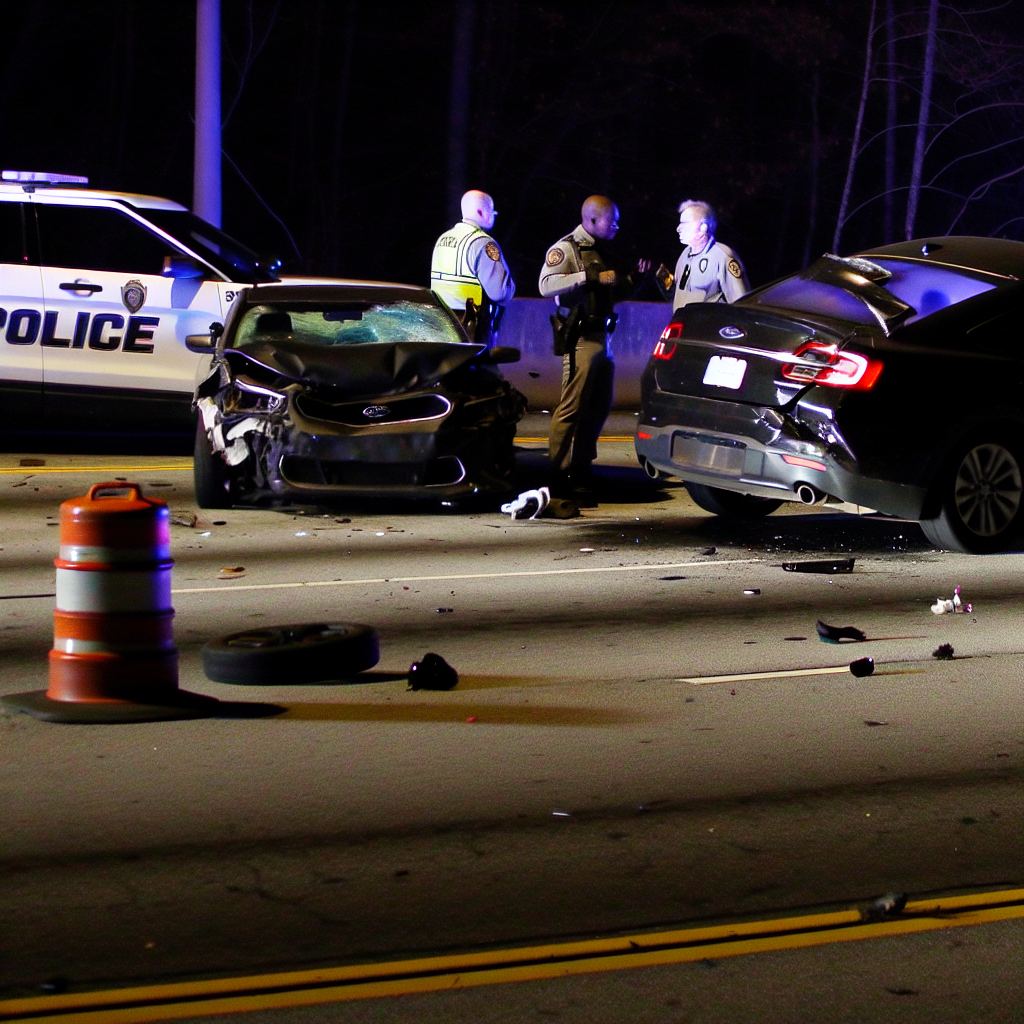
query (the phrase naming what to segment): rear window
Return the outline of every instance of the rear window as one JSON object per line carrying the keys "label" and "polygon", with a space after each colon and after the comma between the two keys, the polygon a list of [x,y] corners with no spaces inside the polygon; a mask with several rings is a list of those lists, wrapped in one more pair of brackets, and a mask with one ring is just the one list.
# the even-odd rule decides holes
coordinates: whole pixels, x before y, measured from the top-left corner
{"label": "rear window", "polygon": [[285,308],[267,305],[254,306],[246,311],[237,328],[234,343],[236,348],[253,343],[292,341],[328,346],[410,342],[465,343],[466,339],[460,334],[449,315],[441,307],[430,304],[403,300],[398,302],[375,304],[368,302],[339,303],[314,310]]}
{"label": "rear window", "polygon": [[[993,283],[946,268],[874,257],[871,262],[890,272],[893,276],[881,286],[900,300],[913,307],[917,312],[904,323],[911,323],[995,288]],[[874,324],[875,319],[864,303],[840,287],[819,281],[808,281],[795,276],[779,282],[753,297],[757,304],[838,318],[860,324]]]}

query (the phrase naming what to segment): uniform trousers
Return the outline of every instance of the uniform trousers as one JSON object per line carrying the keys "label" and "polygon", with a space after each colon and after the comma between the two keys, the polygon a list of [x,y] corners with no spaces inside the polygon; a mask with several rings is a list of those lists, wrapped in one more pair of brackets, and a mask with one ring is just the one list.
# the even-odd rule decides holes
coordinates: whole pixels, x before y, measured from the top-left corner
{"label": "uniform trousers", "polygon": [[607,350],[607,336],[595,338],[580,338],[573,351],[563,356],[561,397],[552,417],[549,442],[549,455],[552,467],[559,472],[586,472],[597,455],[597,440],[612,406],[614,374],[614,364]]}

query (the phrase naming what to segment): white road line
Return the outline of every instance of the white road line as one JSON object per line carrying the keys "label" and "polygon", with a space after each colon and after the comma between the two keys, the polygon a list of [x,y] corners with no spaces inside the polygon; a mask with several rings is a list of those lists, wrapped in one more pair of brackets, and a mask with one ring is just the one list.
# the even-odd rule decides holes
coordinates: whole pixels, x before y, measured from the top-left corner
{"label": "white road line", "polygon": [[674,681],[700,685],[721,683],[802,676],[849,673],[849,665],[842,666],[770,672],[751,673],[689,678],[678,678]]}
{"label": "white road line", "polygon": [[329,587],[418,582],[446,582],[462,580],[536,577],[608,572],[657,571],[668,569],[758,563],[761,559],[735,559],[713,562],[664,563],[649,565],[574,568],[550,570],[416,576],[261,584],[234,586],[172,589],[172,594],[218,593],[317,587]]}

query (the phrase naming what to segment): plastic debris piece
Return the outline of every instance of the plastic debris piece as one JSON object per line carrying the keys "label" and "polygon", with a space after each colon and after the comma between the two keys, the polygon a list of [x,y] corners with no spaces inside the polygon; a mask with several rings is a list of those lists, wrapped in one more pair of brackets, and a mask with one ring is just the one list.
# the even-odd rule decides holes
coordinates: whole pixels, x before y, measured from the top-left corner
{"label": "plastic debris piece", "polygon": [[805,641],[808,637],[800,636],[788,636],[783,638],[786,641]]}
{"label": "plastic debris piece", "polygon": [[308,535],[307,531],[298,531],[293,534],[297,537],[304,537],[308,536]]}
{"label": "plastic debris piece", "polygon": [[736,695],[736,690],[731,688],[730,695]]}
{"label": "plastic debris piece", "polygon": [[571,817],[571,813],[566,811],[558,810],[552,810],[552,816],[560,817],[564,817],[566,818]]}
{"label": "plastic debris piece", "polygon": [[936,599],[936,603],[931,606],[931,610],[934,614],[939,615],[947,613],[952,613],[959,614],[972,612],[973,608],[972,604],[963,602],[961,595],[961,588],[958,584],[954,589],[954,593],[952,599],[944,599],[940,597]]}
{"label": "plastic debris piece", "polygon": [[213,520],[212,525],[219,526],[227,525],[227,521],[221,520],[218,521],[214,521]]}
{"label": "plastic debris piece", "polygon": [[474,723],[478,721],[478,720],[477,716],[468,716],[465,721],[468,723]]}
{"label": "plastic debris piece", "polygon": [[501,512],[510,515],[514,520],[525,519],[534,519],[538,517],[551,501],[550,489],[546,486],[520,493],[518,497],[511,502],[501,505]]}
{"label": "plastic debris piece", "polygon": [[744,595],[757,596],[761,594],[760,588],[750,588],[743,591]]}
{"label": "plastic debris piece", "polygon": [[659,581],[678,581],[685,580],[689,577],[676,575],[668,576],[659,577]]}
{"label": "plastic debris piece", "polygon": [[888,726],[889,723],[887,722],[876,720],[864,720],[864,725],[871,727],[875,727]]}
{"label": "plastic debris piece", "polygon": [[845,638],[855,642],[862,642],[867,639],[866,634],[861,630],[853,626],[837,627],[826,624],[820,619],[816,623],[816,630],[822,642],[831,643],[838,643]]}
{"label": "plastic debris piece", "polygon": [[849,668],[852,675],[859,678],[869,676],[873,674],[875,666],[873,657],[864,657],[857,659],[850,663]]}
{"label": "plastic debris piece", "polygon": [[582,553],[593,553],[595,549],[591,547],[583,547],[578,550]]}
{"label": "plastic debris piece", "polygon": [[435,653],[427,653],[421,660],[413,663],[408,671],[409,690],[451,690],[458,684],[458,672],[439,655]]}
{"label": "plastic debris piece", "polygon": [[954,660],[954,649],[952,645],[948,643],[943,643],[936,650],[932,652],[932,657],[938,660],[949,661]]}
{"label": "plastic debris piece", "polygon": [[785,571],[824,574],[843,574],[852,572],[855,564],[855,558],[826,560],[798,562],[782,562],[782,567]]}
{"label": "plastic debris piece", "polygon": [[717,554],[717,546],[709,546],[701,551],[701,555],[709,556]]}
{"label": "plastic debris piece", "polygon": [[219,571],[218,579],[232,579],[244,576],[246,571],[244,566],[223,567]]}
{"label": "plastic debris piece", "polygon": [[448,607],[439,607],[436,609],[437,613],[444,614],[453,613],[455,609]]}
{"label": "plastic debris piece", "polygon": [[907,894],[890,892],[873,901],[862,913],[862,919],[870,921],[877,921],[896,916],[904,910],[908,899]]}

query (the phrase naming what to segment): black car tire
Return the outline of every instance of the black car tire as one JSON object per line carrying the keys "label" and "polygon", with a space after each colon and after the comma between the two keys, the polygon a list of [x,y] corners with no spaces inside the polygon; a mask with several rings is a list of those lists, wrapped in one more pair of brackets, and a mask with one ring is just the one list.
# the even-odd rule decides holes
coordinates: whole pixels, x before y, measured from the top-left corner
{"label": "black car tire", "polygon": [[973,442],[959,449],[941,473],[938,483],[939,515],[919,522],[929,542],[940,548],[978,554],[991,553],[1005,550],[1019,533],[1024,522],[1024,494],[1022,490],[1022,447],[1001,441]]}
{"label": "black car tire", "polygon": [[737,493],[727,490],[689,482],[684,482],[692,500],[701,508],[715,515],[730,519],[750,520],[766,517],[781,506],[782,501]]}
{"label": "black car tire", "polygon": [[200,419],[196,432],[193,463],[195,500],[198,506],[205,509],[219,509],[230,508],[233,503],[232,482],[228,467],[221,457],[213,451],[206,431]]}
{"label": "black car tire", "polygon": [[203,670],[209,678],[218,682],[249,685],[290,685],[349,678],[376,665],[379,659],[379,641],[375,630],[370,626],[351,623],[315,623],[255,628],[209,641],[202,649]]}

